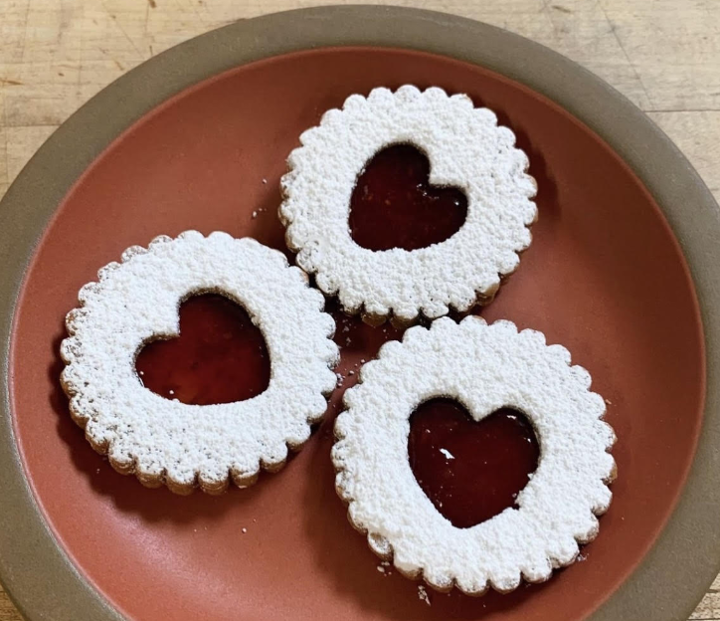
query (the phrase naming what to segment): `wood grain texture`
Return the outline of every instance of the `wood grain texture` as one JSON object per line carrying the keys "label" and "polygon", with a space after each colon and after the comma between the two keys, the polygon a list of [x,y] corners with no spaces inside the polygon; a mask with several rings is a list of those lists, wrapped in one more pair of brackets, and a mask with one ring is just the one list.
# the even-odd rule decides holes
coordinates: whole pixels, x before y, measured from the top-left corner
{"label": "wood grain texture", "polygon": [[21,621],[22,618],[19,614],[3,589],[0,586],[0,621]]}
{"label": "wood grain texture", "polygon": [[[474,2],[467,0],[395,0],[393,4],[430,8],[481,20],[516,32],[548,46],[578,62],[608,81],[644,110],[682,149],[720,201],[720,3],[716,0],[497,0]],[[0,7],[0,197],[36,149],[80,105],[120,75],[159,52],[196,35],[243,17],[318,4],[305,0],[51,0],[2,0]],[[720,621],[720,578],[690,618],[695,621]],[[0,621],[20,621],[21,617],[0,588]]]}

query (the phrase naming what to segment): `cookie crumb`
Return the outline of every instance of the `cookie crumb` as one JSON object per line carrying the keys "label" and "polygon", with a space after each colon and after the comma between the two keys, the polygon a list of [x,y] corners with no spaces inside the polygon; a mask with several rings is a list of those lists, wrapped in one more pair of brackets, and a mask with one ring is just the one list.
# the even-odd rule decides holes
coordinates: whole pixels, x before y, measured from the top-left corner
{"label": "cookie crumb", "polygon": [[244,534],[247,533],[247,528],[243,527],[242,529],[242,533]]}
{"label": "cookie crumb", "polygon": [[257,217],[258,213],[258,211],[253,211],[252,214],[252,218],[255,219]]}
{"label": "cookie crumb", "polygon": [[377,571],[383,574],[385,574],[385,569],[382,565],[378,565],[376,569],[377,569]]}
{"label": "cookie crumb", "polygon": [[426,589],[423,585],[419,585],[418,588],[418,598],[429,606],[431,605],[431,601],[430,600]]}
{"label": "cookie crumb", "polygon": [[267,179],[265,178],[263,178],[262,181],[263,184],[267,184]]}
{"label": "cookie crumb", "polygon": [[612,405],[612,403],[609,399],[605,398],[604,400],[607,405]]}
{"label": "cookie crumb", "polygon": [[350,370],[349,369],[348,374],[352,376],[353,374],[354,376],[355,372],[354,370]]}
{"label": "cookie crumb", "polygon": [[580,553],[576,558],[576,562],[582,562],[586,560],[587,558],[587,556]]}

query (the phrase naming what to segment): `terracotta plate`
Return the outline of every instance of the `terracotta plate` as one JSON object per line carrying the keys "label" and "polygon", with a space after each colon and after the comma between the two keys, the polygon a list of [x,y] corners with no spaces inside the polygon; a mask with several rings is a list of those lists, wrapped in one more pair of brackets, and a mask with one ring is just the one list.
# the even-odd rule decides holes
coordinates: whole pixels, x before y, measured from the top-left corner
{"label": "terracotta plate", "polygon": [[[634,107],[596,79],[551,52],[503,32],[460,19],[414,11],[350,8],[314,10],[237,24],[180,47],[132,72],[90,103],[48,142],[8,194],[3,206],[7,272],[3,285],[6,335],[13,318],[7,363],[2,495],[5,510],[1,527],[2,578],[30,618],[83,619],[407,619],[677,619],[687,616],[714,575],[719,543],[709,527],[719,497],[707,484],[716,473],[710,436],[718,431],[714,366],[718,319],[710,306],[717,294],[708,287],[716,251],[707,240],[719,232],[710,197],[682,157]],[[440,86],[495,109],[529,155],[538,186],[539,221],[519,269],[484,315],[489,320],[504,318],[544,331],[549,341],[563,343],[594,376],[594,388],[608,399],[608,418],[620,438],[614,453],[620,469],[610,512],[602,519],[600,537],[582,551],[586,560],[558,573],[548,584],[484,598],[431,594],[431,607],[419,600],[416,584],[377,570],[378,561],[345,519],[345,508],[335,495],[329,454],[338,390],[326,422],[281,474],[263,477],[255,488],[219,496],[175,497],[166,490],[148,490],[114,472],[89,446],[70,419],[58,380],[63,315],[76,304],[77,290],[126,247],[187,229],[223,230],[283,249],[283,232],[276,215],[285,157],[298,143],[298,135],[351,93],[405,83]],[[337,338],[345,347],[339,372],[356,369],[391,333],[343,320]],[[392,23],[406,25],[396,44],[435,52],[390,48]],[[667,526],[694,465],[685,497]],[[684,255],[667,218],[684,244]]]}

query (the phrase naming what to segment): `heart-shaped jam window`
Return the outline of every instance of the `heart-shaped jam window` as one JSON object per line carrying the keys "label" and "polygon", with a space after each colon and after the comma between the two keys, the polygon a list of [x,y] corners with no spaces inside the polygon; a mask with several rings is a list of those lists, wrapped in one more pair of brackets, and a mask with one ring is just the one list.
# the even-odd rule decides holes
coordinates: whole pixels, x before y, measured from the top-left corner
{"label": "heart-shaped jam window", "polygon": [[205,294],[192,297],[183,302],[179,310],[180,336],[166,340],[157,339],[146,344],[136,357],[136,370],[144,386],[163,397],[194,405],[222,404],[246,400],[259,395],[268,388],[270,376],[270,360],[263,336],[242,307],[224,296],[216,294]]}
{"label": "heart-shaped jam window", "polygon": [[370,250],[380,251],[396,248],[414,250],[444,241],[458,231],[465,221],[467,213],[467,198],[460,189],[451,187],[436,187],[429,184],[430,165],[426,155],[412,145],[400,144],[388,147],[380,151],[373,157],[359,176],[351,198],[350,207],[349,226],[352,239],[359,245]]}
{"label": "heart-shaped jam window", "polygon": [[437,398],[422,403],[411,416],[408,444],[410,466],[421,488],[439,512],[458,528],[468,528],[489,519],[515,504],[518,493],[527,485],[530,474],[536,470],[539,456],[539,446],[533,428],[523,413],[509,408],[503,408],[476,422],[461,404],[451,399]]}

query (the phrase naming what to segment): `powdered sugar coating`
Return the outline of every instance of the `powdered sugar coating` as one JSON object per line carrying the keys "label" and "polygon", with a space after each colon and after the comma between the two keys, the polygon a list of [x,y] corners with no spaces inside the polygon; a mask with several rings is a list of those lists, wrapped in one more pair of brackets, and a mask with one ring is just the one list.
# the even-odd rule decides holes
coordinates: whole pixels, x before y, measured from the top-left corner
{"label": "powdered sugar coating", "polygon": [[[377,360],[368,363],[361,369],[360,384],[345,393],[346,410],[336,420],[335,431],[338,440],[332,451],[338,493],[349,505],[347,514],[357,529],[367,534],[370,546],[379,556],[392,559],[402,574],[416,578],[420,573],[429,585],[442,591],[456,586],[468,594],[481,594],[490,586],[505,593],[518,587],[522,577],[534,583],[550,578],[553,568],[571,564],[578,554],[578,543],[592,540],[598,532],[597,516],[606,511],[612,498],[607,483],[614,477],[615,463],[609,452],[615,437],[612,428],[602,420],[606,406],[601,396],[589,390],[591,379],[585,368],[570,365],[570,352],[558,345],[547,346],[542,333],[528,329],[519,333],[513,323],[501,320],[489,326],[479,317],[468,317],[459,324],[446,317],[435,321],[429,330],[423,327],[409,328],[401,342],[388,342],[381,350]],[[438,395],[458,399],[477,421],[506,405],[525,413],[535,429],[541,449],[538,468],[517,499],[518,509],[511,508],[471,528],[458,528],[440,514],[418,484],[408,462],[409,417],[419,404]]]}
{"label": "powdered sugar coating", "polygon": [[[461,94],[450,96],[436,86],[422,92],[413,86],[403,86],[393,93],[386,88],[374,88],[367,98],[354,94],[345,101],[342,110],[333,109],[323,115],[320,125],[301,134],[302,147],[295,149],[288,158],[289,171],[281,180],[285,198],[280,208],[281,219],[287,225],[287,245],[297,253],[297,263],[309,273],[315,273],[318,287],[328,295],[337,294],[344,309],[351,314],[360,312],[378,319],[392,314],[402,322],[413,321],[420,312],[432,319],[446,314],[450,307],[465,311],[479,300],[490,301],[499,287],[500,277],[515,271],[519,261],[518,253],[528,246],[532,238],[527,227],[536,220],[537,210],[532,198],[536,192],[535,180],[526,174],[528,159],[524,152],[514,147],[515,137],[510,129],[498,126],[495,114],[487,108],[475,108],[470,97]],[[376,252],[359,246],[351,238],[348,223],[351,197],[359,174],[374,155],[388,145],[410,143],[426,153],[431,166],[430,182],[434,185],[459,187],[468,199],[467,219],[459,231],[443,242],[412,251],[398,248]]]}
{"label": "powdered sugar coating", "polygon": [[[250,238],[236,239],[224,233],[202,234],[189,230],[175,239],[159,236],[147,248],[133,247],[123,253],[122,263],[111,263],[99,271],[99,281],[84,286],[79,293],[80,306],[67,315],[68,336],[60,347],[66,365],[61,377],[75,421],[85,428],[86,437],[97,450],[107,454],[114,467],[124,473],[134,472],[145,485],[156,486],[165,483],[174,491],[189,492],[198,482],[205,491],[216,492],[224,490],[230,474],[240,487],[253,482],[261,466],[271,471],[279,468],[286,459],[288,447],[300,447],[310,436],[310,424],[321,418],[327,406],[325,396],[335,388],[336,376],[331,369],[338,359],[338,348],[331,339],[335,326],[331,316],[323,312],[324,296],[308,286],[306,275],[296,267],[290,267],[282,253],[264,246]],[[267,390],[254,398],[234,403],[200,406],[164,399],[143,386],[135,370],[135,357],[147,341],[160,336],[177,336],[179,329],[178,305],[191,295],[210,291],[220,293],[241,304],[264,336],[271,361],[271,377]]]}

